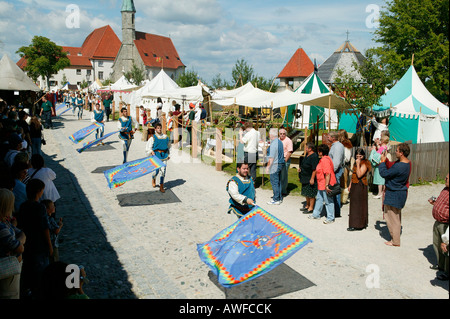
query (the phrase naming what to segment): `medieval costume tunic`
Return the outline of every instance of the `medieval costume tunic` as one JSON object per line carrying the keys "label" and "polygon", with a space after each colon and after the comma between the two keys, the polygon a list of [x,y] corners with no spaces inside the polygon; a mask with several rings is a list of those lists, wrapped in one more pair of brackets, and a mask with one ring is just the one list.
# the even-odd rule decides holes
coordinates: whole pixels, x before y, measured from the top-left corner
{"label": "medieval costume tunic", "polygon": [[[105,112],[102,110],[100,110],[94,109],[91,115],[91,121],[92,123],[96,123],[103,124],[103,123],[105,119]],[[96,130],[96,139],[103,137],[104,133],[104,125]]]}
{"label": "medieval costume tunic", "polygon": [[[169,137],[165,134],[161,134],[155,133],[148,141],[146,145],[146,152],[149,157],[152,151],[153,151],[156,157],[160,159],[162,162],[167,163],[170,153],[170,141]],[[154,171],[151,178],[155,179],[159,173],[161,173],[160,178],[160,185],[163,185],[166,172],[166,166],[161,168]]]}
{"label": "medieval costume tunic", "polygon": [[359,229],[363,229],[367,227],[368,223],[368,186],[367,175],[371,169],[371,165],[368,160],[364,160],[361,162],[361,166],[364,165],[367,167],[366,173],[359,179],[356,173],[357,166],[358,165],[354,164],[353,169],[351,180],[350,199],[349,212],[349,228]]}
{"label": "medieval costume tunic", "polygon": [[247,199],[250,198],[255,202],[255,196],[256,194],[252,177],[244,178],[237,174],[230,179],[227,184],[226,189],[230,196],[229,202],[230,202],[228,213],[233,213],[240,218],[250,211],[254,207],[247,204]]}
{"label": "medieval costume tunic", "polygon": [[121,130],[119,134],[119,138],[123,143],[123,163],[127,163],[127,157],[129,149],[130,148],[133,137],[133,120],[131,116],[125,117],[121,116],[119,119],[118,124],[118,128]]}

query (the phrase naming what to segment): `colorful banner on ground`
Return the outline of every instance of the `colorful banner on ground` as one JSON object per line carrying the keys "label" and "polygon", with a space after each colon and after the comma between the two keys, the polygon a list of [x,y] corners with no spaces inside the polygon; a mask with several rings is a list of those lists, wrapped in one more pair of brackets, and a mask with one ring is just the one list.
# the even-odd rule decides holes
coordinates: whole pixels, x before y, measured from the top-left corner
{"label": "colorful banner on ground", "polygon": [[82,148],[77,149],[78,152],[81,153],[87,149],[88,149],[98,144],[107,138],[111,136],[120,132],[121,131],[115,131],[110,133],[109,133],[100,138],[97,139],[90,142],[84,144]]}
{"label": "colorful banner on ground", "polygon": [[257,206],[236,222],[216,235],[208,242],[197,245],[197,250],[202,261],[209,266],[212,271],[217,277],[220,284],[227,288],[235,286],[256,278],[275,268],[299,250],[312,241],[263,209]]}
{"label": "colorful banner on ground", "polygon": [[78,143],[83,140],[92,133],[99,128],[103,126],[104,125],[96,122],[89,126],[82,129],[74,133],[73,135],[69,136],[69,138],[72,142],[77,143]]}
{"label": "colorful banner on ground", "polygon": [[127,182],[138,178],[148,174],[162,167],[167,166],[162,161],[155,156],[152,156],[130,162],[124,164],[104,172],[108,185],[110,189],[119,187]]}

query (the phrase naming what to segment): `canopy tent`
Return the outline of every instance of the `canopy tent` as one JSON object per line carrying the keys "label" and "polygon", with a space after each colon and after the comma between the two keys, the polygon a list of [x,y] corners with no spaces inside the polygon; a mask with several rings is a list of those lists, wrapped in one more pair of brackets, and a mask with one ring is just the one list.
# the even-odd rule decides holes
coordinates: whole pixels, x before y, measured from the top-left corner
{"label": "canopy tent", "polygon": [[97,80],[90,84],[88,88],[87,86],[87,91],[90,92],[97,92],[97,90],[98,90],[102,87],[102,83],[97,79]]}
{"label": "canopy tent", "polygon": [[233,98],[223,99],[216,99],[212,102],[222,106],[227,106],[235,104],[249,107],[260,108],[265,107],[278,108],[294,104],[314,105],[337,110],[344,110],[349,108],[348,102],[337,96],[333,92],[309,94],[294,92],[287,90],[275,93],[268,92],[257,88],[255,88]]}
{"label": "canopy tent", "polygon": [[75,91],[79,90],[79,89],[78,85],[75,84],[73,85],[68,82],[60,89],[63,90],[71,90]]}
{"label": "canopy tent", "polygon": [[[422,143],[445,142],[449,142],[449,111],[448,107],[436,99],[426,88],[416,73],[415,69],[412,65],[401,79],[387,92],[381,97],[380,106],[374,106],[373,111],[377,117],[381,117],[390,116],[389,121],[389,128],[391,140],[401,142],[410,141],[414,144]],[[343,126],[344,130],[348,128]],[[356,120],[354,125],[356,126]]]}
{"label": "canopy tent", "polygon": [[[315,124],[319,115],[319,129],[326,129],[326,123],[328,123],[331,115],[331,128],[337,128],[338,116],[336,109],[346,109],[348,108],[345,102],[333,94],[331,98],[333,103],[333,108],[331,105],[330,97],[328,97],[328,101],[322,98],[316,99],[316,100],[319,105],[314,105],[308,101],[302,104],[288,106],[287,111],[285,114],[285,122],[288,124],[294,122],[294,112],[299,109],[302,113],[302,117],[297,127],[302,129],[307,127],[311,129],[314,122]],[[310,94],[314,95],[332,93],[332,92],[328,87],[318,76],[317,71],[313,71],[295,91],[295,93],[302,94]],[[342,106],[336,106],[342,104]]]}
{"label": "canopy tent", "polygon": [[17,91],[34,91],[36,92],[41,91],[39,87],[18,67],[16,63],[11,60],[8,55],[5,54],[0,61],[0,90]]}

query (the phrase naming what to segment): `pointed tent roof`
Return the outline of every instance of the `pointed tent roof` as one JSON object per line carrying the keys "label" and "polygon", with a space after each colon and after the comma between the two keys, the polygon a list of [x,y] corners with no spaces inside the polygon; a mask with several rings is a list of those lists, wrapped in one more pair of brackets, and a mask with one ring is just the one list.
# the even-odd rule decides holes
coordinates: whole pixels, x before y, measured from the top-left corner
{"label": "pointed tent roof", "polygon": [[354,76],[356,80],[362,80],[361,75],[353,67],[353,62],[355,62],[360,66],[364,61],[366,59],[361,52],[354,47],[347,39],[326,61],[322,63],[318,69],[318,74],[322,80],[326,83],[333,83],[337,75],[336,72],[338,69],[342,69],[345,73],[349,73]]}
{"label": "pointed tent roof", "polygon": [[0,61],[0,90],[28,91],[40,91],[40,89],[12,60],[5,54]]}
{"label": "pointed tent roof", "polygon": [[387,110],[392,106],[393,113],[414,115],[420,113],[432,116],[439,114],[442,119],[449,119],[449,108],[434,97],[427,89],[420,79],[413,65],[411,65],[407,72],[404,75],[395,85],[395,86],[382,96],[380,102],[381,106],[374,106],[374,111],[379,112]]}
{"label": "pointed tent roof", "polygon": [[321,80],[316,71],[315,71],[309,75],[307,79],[302,83],[300,87],[295,90],[295,92],[306,94],[315,94],[328,93],[331,91],[327,85]]}
{"label": "pointed tent roof", "polygon": [[287,78],[306,77],[312,72],[314,71],[314,66],[312,62],[308,56],[302,48],[299,48],[294,54],[281,72],[278,76],[278,78]]}

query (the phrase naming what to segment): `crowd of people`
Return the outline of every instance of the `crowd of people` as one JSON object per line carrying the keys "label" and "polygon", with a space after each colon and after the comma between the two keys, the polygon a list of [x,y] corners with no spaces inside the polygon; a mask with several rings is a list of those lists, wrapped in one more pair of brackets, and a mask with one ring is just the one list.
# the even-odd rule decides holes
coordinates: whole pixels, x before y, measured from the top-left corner
{"label": "crowd of people", "polygon": [[[46,298],[57,296],[67,298],[88,298],[81,287],[69,289],[60,282],[68,276],[64,270],[67,264],[59,260],[58,245],[58,235],[64,225],[62,219],[55,217],[60,196],[53,182],[56,177],[55,171],[46,167],[41,147],[45,142],[43,130],[54,128],[52,118],[55,114],[55,101],[64,102],[78,119],[82,119],[84,103],[80,103],[81,95],[66,93],[56,99],[47,95],[42,97],[40,106],[34,114],[8,106],[4,103],[0,105],[0,167],[1,171],[0,200],[0,261],[11,269],[16,269],[16,273],[0,277],[0,298]],[[396,161],[391,159],[388,151],[390,147],[389,134],[385,121],[380,121],[373,137],[370,154],[366,154],[363,148],[355,148],[344,130],[330,132],[320,145],[309,142],[305,144],[305,152],[298,169],[298,177],[302,185],[301,193],[306,199],[305,205],[299,209],[312,220],[318,220],[325,215],[324,224],[331,224],[341,216],[341,207],[347,200],[344,195],[348,192],[349,208],[348,231],[362,231],[368,227],[369,172],[373,172],[373,184],[378,185],[378,192],[374,197],[380,199],[380,207],[391,237],[385,244],[394,247],[400,246],[401,228],[401,215],[407,199],[411,166],[409,145],[404,143],[395,146]],[[174,101],[166,124],[169,135],[162,132],[162,101],[158,101],[156,119],[148,118],[146,110],[141,107],[137,123],[128,113],[126,107],[121,106],[117,126],[123,145],[123,163],[127,163],[127,157],[135,129],[141,124],[143,129],[142,139],[146,141],[146,154],[155,156],[167,164],[173,142],[182,140],[182,130],[187,129],[188,143],[192,143],[191,123],[204,121],[207,115],[203,107],[190,104],[188,112],[182,113],[178,104]],[[244,123],[239,133],[240,152],[235,175],[228,182],[226,189],[230,196],[229,212],[241,218],[256,205],[256,193],[255,186],[259,148],[262,138],[251,122]],[[282,205],[284,197],[288,195],[289,170],[295,146],[286,129],[271,128],[269,132],[270,145],[265,156],[264,171],[269,175],[273,193],[268,205]],[[443,271],[439,278],[448,281],[448,174],[445,187],[439,197],[430,201],[436,222],[433,228],[433,242],[438,262],[433,268]],[[112,97],[106,96],[93,101],[89,106],[92,122],[104,123],[109,120]],[[164,179],[167,171],[165,167],[152,173],[152,186],[156,187],[158,175],[160,191],[164,193]],[[104,129],[96,131],[96,138],[103,137]]]}
{"label": "crowd of people", "polygon": [[40,109],[35,110],[36,115],[30,115],[30,110],[20,109],[8,106],[4,101],[0,105],[0,266],[0,299],[19,299],[87,298],[82,289],[82,285],[74,288],[66,288],[65,281],[68,275],[65,263],[59,260],[58,237],[63,225],[62,219],[55,217],[60,196],[54,182],[57,174],[50,168],[46,166],[41,147],[45,142],[43,134],[44,128],[52,128],[51,114],[54,106],[44,94],[41,100]]}
{"label": "crowd of people", "polygon": [[[369,223],[369,174],[373,175],[373,184],[379,187],[374,199],[382,199],[379,208],[388,228],[391,239],[384,243],[389,246],[399,247],[401,234],[401,215],[407,199],[412,162],[408,158],[410,151],[409,145],[405,143],[395,145],[395,162],[389,154],[390,145],[389,134],[385,120],[378,121],[371,119],[376,128],[369,154],[361,147],[356,147],[352,158],[353,143],[349,140],[347,131],[343,130],[329,132],[321,144],[317,146],[312,142],[305,143],[304,154],[298,169],[298,177],[301,184],[301,195],[305,197],[305,206],[299,209],[312,220],[319,220],[325,214],[324,224],[332,224],[341,214],[341,206],[348,201],[342,196],[348,191],[349,208],[348,231],[361,231],[367,228]],[[251,123],[246,123],[240,134],[240,138],[244,151],[251,155],[242,156],[237,165],[237,174],[229,180],[226,188],[230,197],[229,213],[235,213],[240,219],[255,205],[256,197],[255,187],[256,169],[258,143],[262,140],[260,134],[256,133]],[[264,163],[266,172],[270,177],[273,194],[272,200],[266,204],[273,205],[281,205],[286,194],[287,174],[293,149],[291,140],[287,137],[286,129],[269,129],[270,146],[267,151],[267,163]],[[438,199],[430,199],[433,209],[433,216],[436,220],[433,230],[434,234],[434,247],[438,261],[434,268],[443,272],[436,278],[448,281],[448,218],[449,214],[448,191],[448,174],[445,187]]]}

